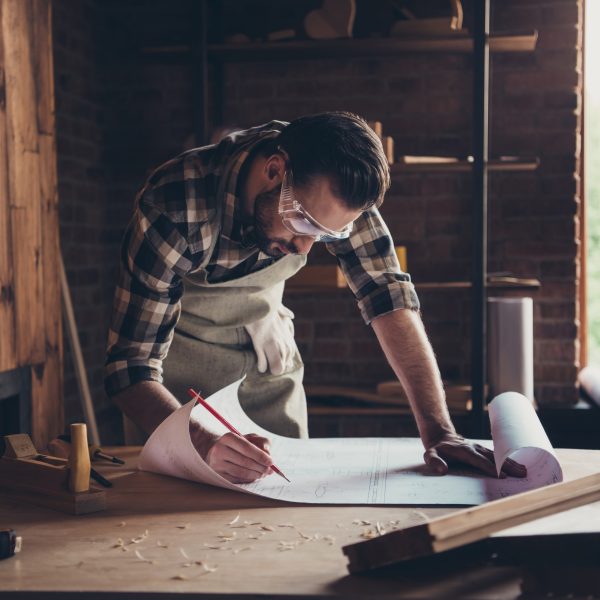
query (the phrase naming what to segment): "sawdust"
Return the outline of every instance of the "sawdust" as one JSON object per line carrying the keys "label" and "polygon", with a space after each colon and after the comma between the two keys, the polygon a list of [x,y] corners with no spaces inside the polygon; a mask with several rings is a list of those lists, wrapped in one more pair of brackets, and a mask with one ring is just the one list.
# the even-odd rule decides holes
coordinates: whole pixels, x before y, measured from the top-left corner
{"label": "sawdust", "polygon": [[240,513],[238,513],[236,517],[234,519],[227,523],[228,526],[232,526],[236,524],[239,521],[240,517]]}
{"label": "sawdust", "polygon": [[157,564],[157,561],[151,559],[145,558],[136,548],[135,553],[136,556],[140,561],[145,562],[151,564]]}

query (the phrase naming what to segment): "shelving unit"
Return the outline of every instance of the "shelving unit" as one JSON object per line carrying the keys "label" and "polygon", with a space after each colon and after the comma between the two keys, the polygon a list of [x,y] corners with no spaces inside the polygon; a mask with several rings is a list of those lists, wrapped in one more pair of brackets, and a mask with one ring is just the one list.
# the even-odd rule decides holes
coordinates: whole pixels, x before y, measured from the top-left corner
{"label": "shelving unit", "polygon": [[[466,33],[460,32],[447,37],[425,38],[396,38],[392,37],[382,38],[314,41],[310,40],[278,42],[263,42],[207,44],[207,58],[227,61],[274,60],[282,60],[316,58],[337,58],[383,56],[392,56],[409,52],[442,52],[467,53],[473,51],[474,39]],[[491,50],[495,52],[531,52],[537,43],[537,32],[511,32],[494,35],[490,40]],[[186,45],[144,47],[143,53],[148,55],[191,59],[192,46]]]}
{"label": "shelving unit", "polygon": [[[182,62],[191,61],[197,68],[193,69],[195,104],[194,125],[197,143],[205,143],[208,130],[208,73],[210,61],[215,65],[215,85],[219,96],[222,80],[219,67],[226,62],[269,61],[324,58],[389,57],[410,53],[473,53],[473,134],[472,157],[440,161],[438,157],[415,157],[416,161],[401,162],[391,165],[392,177],[409,172],[467,172],[472,178],[473,265],[471,281],[421,283],[416,286],[420,291],[436,291],[469,290],[472,299],[471,381],[473,406],[469,435],[478,436],[484,431],[486,367],[486,302],[488,289],[536,290],[541,286],[538,280],[509,279],[488,282],[487,265],[487,235],[488,173],[530,171],[537,169],[539,162],[537,158],[512,156],[489,159],[489,87],[490,53],[528,53],[535,50],[538,35],[536,31],[496,33],[490,37],[490,0],[482,0],[473,3],[473,30],[471,35],[461,32],[441,38],[377,38],[321,41],[301,40],[278,42],[228,44],[224,43],[209,44],[207,32],[208,0],[193,3],[196,22],[201,23],[199,35],[191,46],[144,47],[141,52],[151,61]],[[335,293],[344,288],[319,288],[320,293]],[[294,293],[315,292],[313,288],[297,288]],[[217,113],[215,121],[222,120]]]}
{"label": "shelving unit", "polygon": [[[468,172],[473,170],[473,160],[463,159],[451,159],[449,156],[447,160],[442,161],[437,157],[412,157],[404,163],[402,160],[391,165],[390,169],[392,177],[396,174],[403,174],[407,172]],[[527,158],[511,157],[510,159],[506,158],[490,159],[488,162],[488,170],[498,172],[502,171],[507,172],[528,171],[532,171],[537,169],[539,165],[539,159],[535,158]]]}
{"label": "shelving unit", "polygon": [[[532,292],[540,289],[541,285],[540,281],[536,279],[530,279],[507,277],[501,279],[488,281],[485,287],[489,290],[522,290]],[[415,283],[416,292],[437,291],[446,291],[469,290],[473,288],[473,283],[469,281],[451,281],[447,282],[419,282]],[[299,294],[326,293],[338,293],[341,291],[348,293],[348,286],[302,285],[289,285],[286,289],[286,293]]]}

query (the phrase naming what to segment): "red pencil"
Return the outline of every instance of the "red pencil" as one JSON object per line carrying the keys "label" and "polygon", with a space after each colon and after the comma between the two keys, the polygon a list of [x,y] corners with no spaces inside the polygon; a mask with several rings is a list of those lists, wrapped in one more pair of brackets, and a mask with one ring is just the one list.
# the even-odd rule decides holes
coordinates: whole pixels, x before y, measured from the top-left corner
{"label": "red pencil", "polygon": [[[243,437],[243,435],[211,406],[196,392],[191,388],[188,389],[188,394],[204,407],[216,418],[226,427],[232,432],[238,436]],[[281,470],[273,464],[272,464],[270,468],[279,475],[287,481],[291,483],[289,479],[285,476]]]}

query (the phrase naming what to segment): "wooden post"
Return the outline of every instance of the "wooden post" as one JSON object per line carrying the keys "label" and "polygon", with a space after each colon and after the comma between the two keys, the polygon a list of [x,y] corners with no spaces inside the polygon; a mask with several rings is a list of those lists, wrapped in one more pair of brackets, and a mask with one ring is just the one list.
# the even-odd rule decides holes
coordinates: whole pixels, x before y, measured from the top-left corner
{"label": "wooden post", "polygon": [[58,215],[50,0],[0,0],[0,322],[0,371],[22,366],[32,367],[32,436],[36,447],[42,447],[63,429],[62,389],[62,348],[60,299]]}

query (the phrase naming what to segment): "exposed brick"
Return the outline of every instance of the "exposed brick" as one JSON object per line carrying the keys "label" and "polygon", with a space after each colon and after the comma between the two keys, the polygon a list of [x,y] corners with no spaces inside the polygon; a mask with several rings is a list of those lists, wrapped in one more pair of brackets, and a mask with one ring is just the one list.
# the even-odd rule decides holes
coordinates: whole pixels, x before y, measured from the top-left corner
{"label": "exposed brick", "polygon": [[[135,193],[152,167],[179,152],[192,129],[191,65],[140,63],[132,52],[124,62],[120,48],[130,48],[142,40],[181,39],[192,33],[188,2],[157,0],[142,7],[138,1],[54,0],[54,49],[57,103],[57,134],[62,245],[79,314],[86,323],[86,359],[95,401],[100,409],[105,402],[101,388],[102,347],[109,316],[119,243]],[[545,343],[572,341],[577,297],[577,240],[578,181],[572,177],[579,165],[579,142],[574,131],[580,126],[579,59],[577,54],[579,11],[577,0],[506,0],[492,3],[492,30],[539,29],[540,38],[536,53],[492,55],[491,155],[512,154],[541,156],[540,169],[530,173],[494,173],[490,175],[490,268],[542,279],[542,289],[535,295],[536,332]],[[393,57],[225,63],[223,74],[225,96],[221,105],[224,121],[247,127],[273,118],[290,119],[305,113],[336,109],[352,110],[383,123],[385,135],[394,135],[397,154],[432,154],[465,156],[471,153],[471,57],[467,54],[412,53]],[[416,282],[470,277],[472,199],[469,173],[452,174],[395,172],[392,188],[381,210],[396,240],[408,246],[409,270]],[[369,385],[394,376],[380,354],[372,329],[364,325],[349,290],[310,297],[286,293],[286,302],[297,314],[296,329],[299,342],[309,358],[306,368],[307,381]],[[468,376],[469,351],[457,352],[457,338],[464,349],[469,347],[470,294],[466,292],[421,292],[423,314],[445,376],[456,379]],[[553,371],[536,352],[536,390],[540,403],[571,403],[574,357],[553,362]],[[347,357],[341,365],[328,356],[326,342],[337,343]],[[76,389],[69,389],[68,408],[77,410]],[[210,110],[217,108],[211,87]]]}

